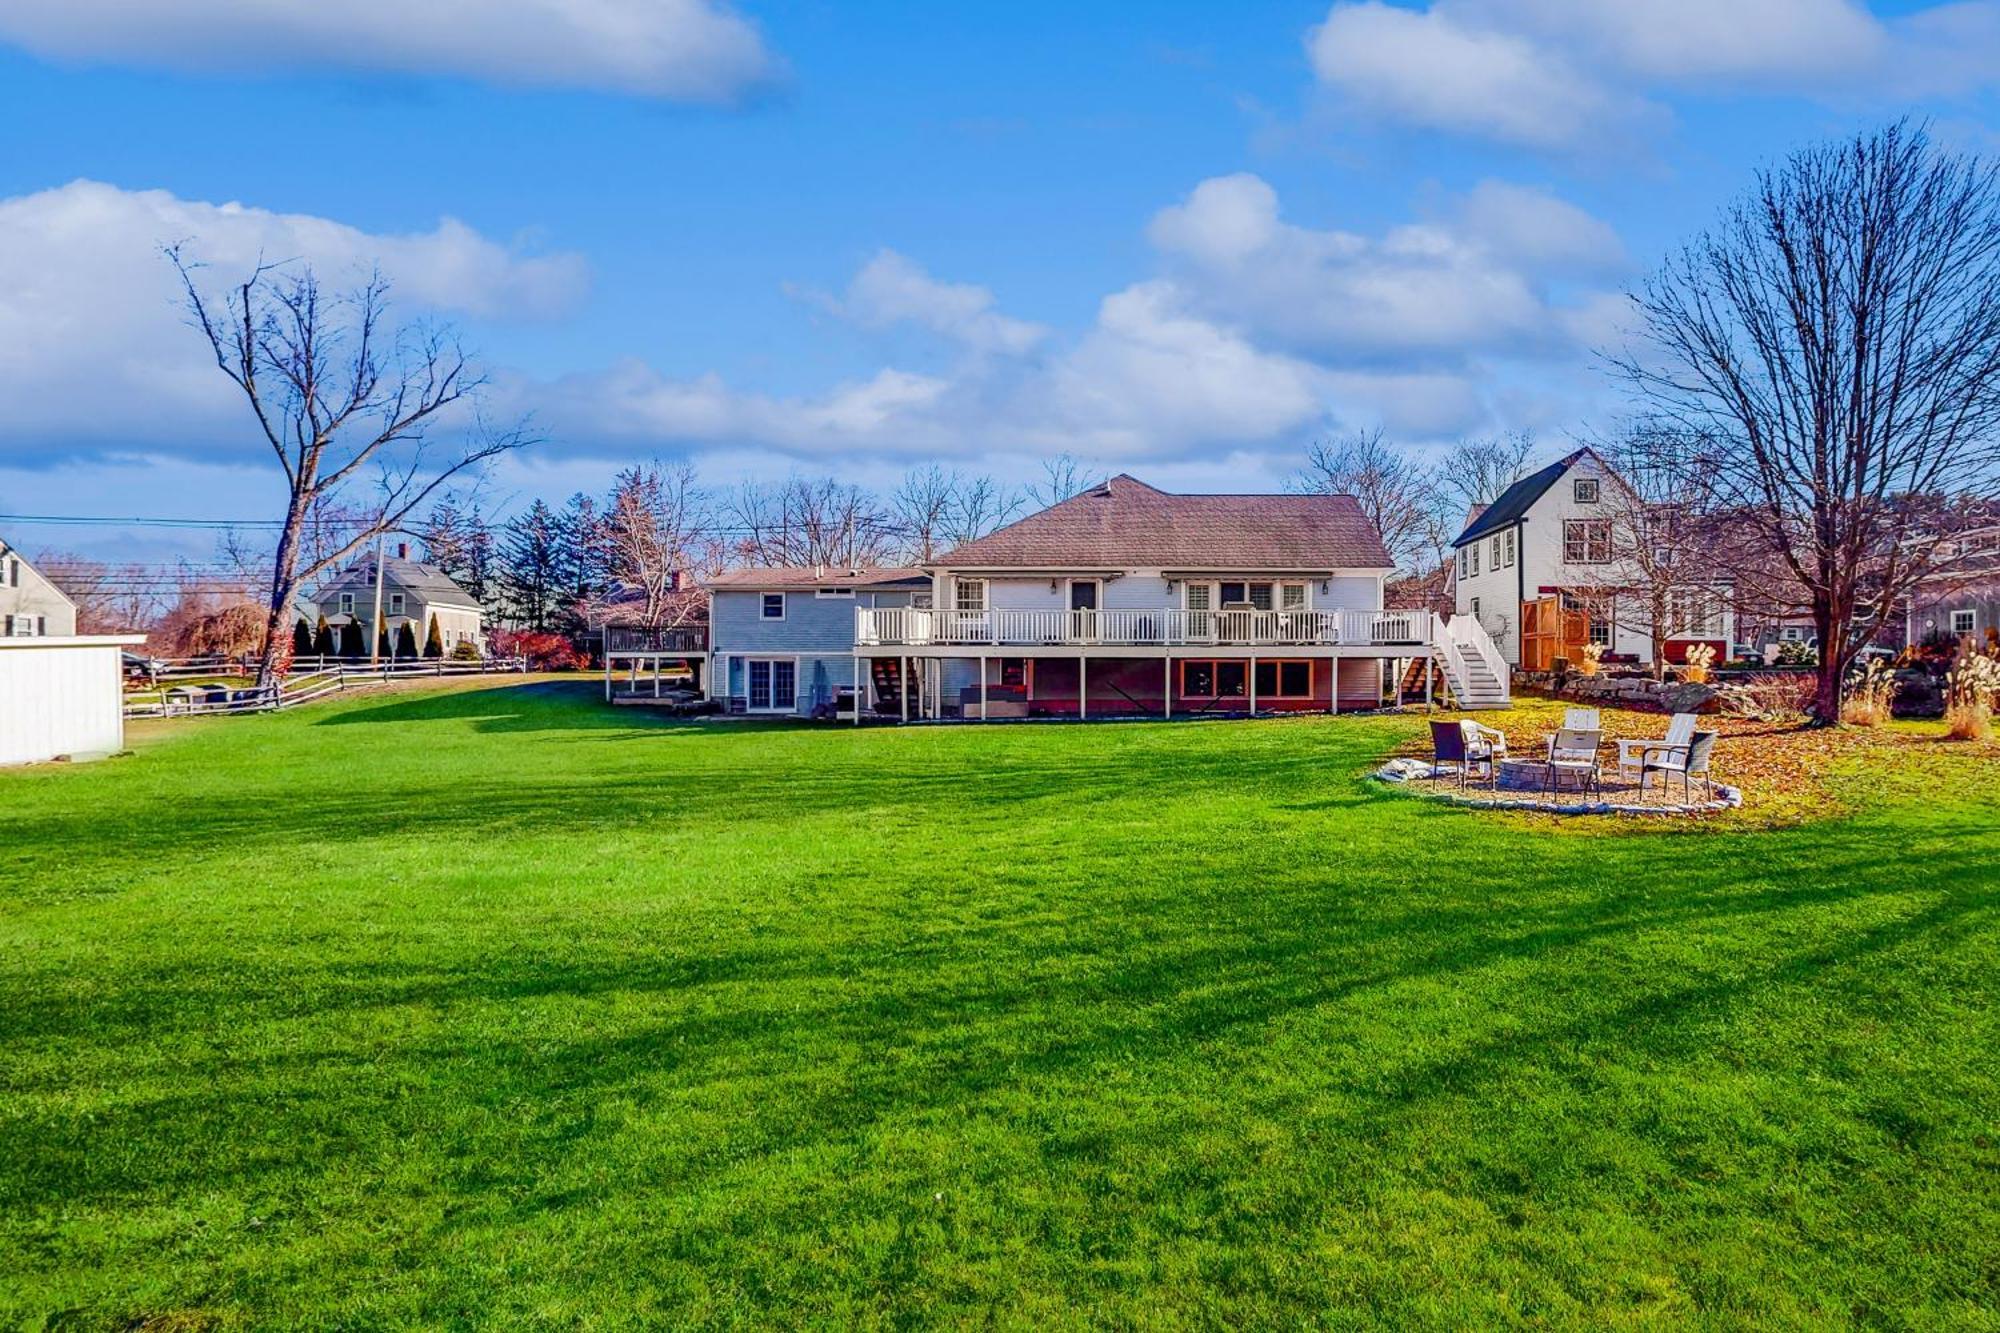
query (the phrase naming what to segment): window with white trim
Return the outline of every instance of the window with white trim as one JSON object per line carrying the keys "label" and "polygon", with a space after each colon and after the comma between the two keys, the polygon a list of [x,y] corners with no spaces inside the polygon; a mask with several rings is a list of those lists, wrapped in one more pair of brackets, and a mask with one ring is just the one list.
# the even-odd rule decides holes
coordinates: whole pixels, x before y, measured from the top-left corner
{"label": "window with white trim", "polygon": [[10,558],[8,564],[8,585],[18,588],[20,584],[21,563],[18,558]]}
{"label": "window with white trim", "polygon": [[1573,483],[1573,497],[1575,502],[1581,504],[1594,504],[1600,501],[1600,481],[1595,478],[1576,478]]}
{"label": "window with white trim", "polygon": [[1599,519],[1567,520],[1564,526],[1564,562],[1570,564],[1605,564],[1611,562],[1611,525],[1609,520]]}
{"label": "window with white trim", "polygon": [[1518,530],[1510,528],[1504,535],[1505,539],[1504,552],[1504,563],[1506,567],[1514,567],[1516,560]]}
{"label": "window with white trim", "polygon": [[1480,572],[1480,550],[1478,542],[1474,542],[1463,549],[1462,553],[1467,559],[1467,576],[1476,577]]}
{"label": "window with white trim", "polygon": [[986,579],[960,578],[953,581],[953,610],[963,613],[980,613],[987,609],[988,586]]}
{"label": "window with white trim", "polygon": [[1286,583],[1281,586],[1280,594],[1280,609],[1288,612],[1303,611],[1307,606],[1307,589],[1304,583]]}
{"label": "window with white trim", "polygon": [[1975,633],[1977,629],[1977,609],[1959,609],[1951,612],[1950,617],[1951,631],[1955,636]]}
{"label": "window with white trim", "polygon": [[1269,611],[1274,608],[1273,595],[1273,587],[1272,583],[1253,582],[1248,585],[1248,599],[1253,609],[1260,611]]}
{"label": "window with white trim", "polygon": [[786,619],[786,594],[782,592],[764,592],[760,599],[760,619],[768,621]]}
{"label": "window with white trim", "polygon": [[1491,538],[1489,561],[1491,568],[1498,569],[1503,566],[1503,537],[1500,533]]}
{"label": "window with white trim", "polygon": [[340,613],[346,615],[352,615],[354,611],[354,595],[350,593],[342,593],[339,597],[339,605]]}
{"label": "window with white trim", "polygon": [[856,598],[856,591],[851,588],[816,588],[815,593],[815,599],[846,599],[850,600]]}
{"label": "window with white trim", "polygon": [[389,615],[404,615],[405,595],[401,593],[394,593],[389,595]]}
{"label": "window with white trim", "polygon": [[1468,558],[1466,548],[1460,548],[1457,554],[1457,574],[1460,579],[1469,577],[1468,566]]}
{"label": "window with white trim", "polygon": [[1471,616],[1476,620],[1480,618],[1481,599],[1477,597],[1470,598],[1469,607]]}

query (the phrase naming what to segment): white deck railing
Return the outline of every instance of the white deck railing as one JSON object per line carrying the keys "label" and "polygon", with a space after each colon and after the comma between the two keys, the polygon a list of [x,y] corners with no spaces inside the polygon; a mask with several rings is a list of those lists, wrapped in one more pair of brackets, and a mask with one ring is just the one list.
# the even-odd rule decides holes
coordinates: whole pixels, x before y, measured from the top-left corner
{"label": "white deck railing", "polygon": [[856,644],[865,647],[1023,647],[1038,646],[1115,647],[1239,646],[1248,647],[1323,646],[1428,646],[1437,634],[1436,616],[1426,611],[1329,610],[1319,611],[1189,610],[1009,610],[963,611],[948,608],[856,608]]}

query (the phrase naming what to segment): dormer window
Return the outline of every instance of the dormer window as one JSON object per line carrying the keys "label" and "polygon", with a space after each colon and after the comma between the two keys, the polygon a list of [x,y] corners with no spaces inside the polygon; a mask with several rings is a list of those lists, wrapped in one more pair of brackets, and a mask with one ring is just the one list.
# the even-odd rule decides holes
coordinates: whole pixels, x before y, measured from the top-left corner
{"label": "dormer window", "polygon": [[1574,501],[1579,504],[1597,504],[1600,499],[1600,480],[1595,478],[1578,478],[1573,481],[1573,493]]}

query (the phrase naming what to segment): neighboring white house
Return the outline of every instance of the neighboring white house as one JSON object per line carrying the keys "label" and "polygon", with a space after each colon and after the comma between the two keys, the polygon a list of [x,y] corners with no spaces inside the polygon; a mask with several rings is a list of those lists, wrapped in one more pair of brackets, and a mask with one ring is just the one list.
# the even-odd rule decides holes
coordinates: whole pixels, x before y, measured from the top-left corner
{"label": "neighboring white house", "polygon": [[[1619,507],[1613,488],[1619,485],[1614,471],[1593,451],[1585,447],[1514,483],[1490,505],[1473,515],[1454,544],[1455,611],[1476,618],[1512,666],[1523,664],[1523,631],[1535,606],[1558,606],[1570,617],[1588,618],[1583,640],[1602,645],[1608,655],[1650,665],[1652,648],[1648,618],[1631,597],[1606,592],[1636,581],[1616,555]],[[1734,627],[1729,586],[1677,588],[1681,609],[1675,620],[1689,631],[1667,640],[1667,660],[1678,661],[1697,642],[1709,643],[1721,658],[1729,655]]]}
{"label": "neighboring white house", "polygon": [[74,636],[77,628],[77,608],[72,600],[44,576],[19,552],[0,539],[0,636],[11,637],[43,636]]}
{"label": "neighboring white house", "polygon": [[118,752],[124,747],[122,651],[144,643],[144,636],[23,636],[0,636],[0,765],[41,762],[60,757],[84,757]]}

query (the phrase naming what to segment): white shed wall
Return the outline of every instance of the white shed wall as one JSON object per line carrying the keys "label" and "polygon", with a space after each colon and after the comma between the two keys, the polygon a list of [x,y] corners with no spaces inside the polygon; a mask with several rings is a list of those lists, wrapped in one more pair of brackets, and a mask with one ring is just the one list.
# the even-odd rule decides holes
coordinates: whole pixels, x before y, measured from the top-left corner
{"label": "white shed wall", "polygon": [[59,756],[110,753],[124,748],[121,646],[141,639],[108,638],[0,640],[0,765],[42,762]]}

